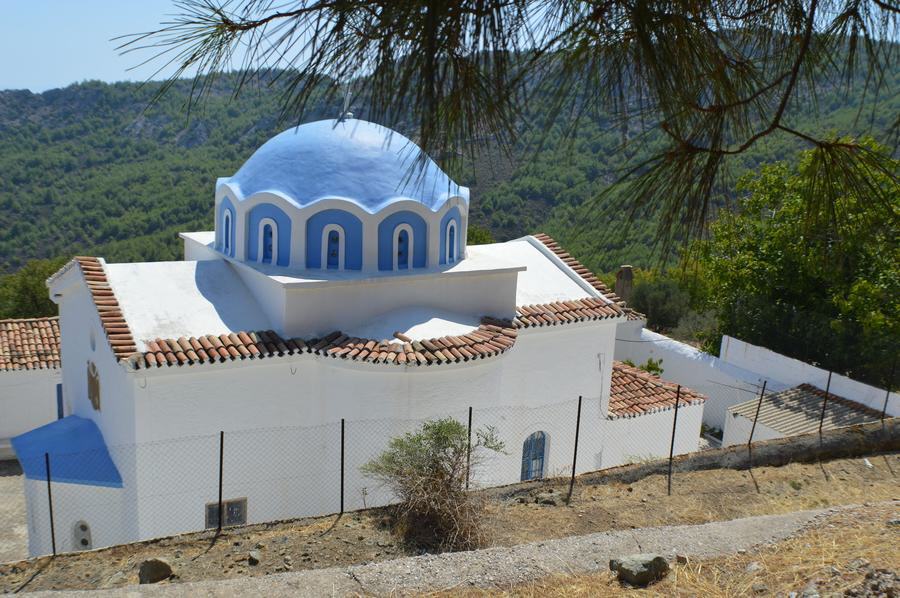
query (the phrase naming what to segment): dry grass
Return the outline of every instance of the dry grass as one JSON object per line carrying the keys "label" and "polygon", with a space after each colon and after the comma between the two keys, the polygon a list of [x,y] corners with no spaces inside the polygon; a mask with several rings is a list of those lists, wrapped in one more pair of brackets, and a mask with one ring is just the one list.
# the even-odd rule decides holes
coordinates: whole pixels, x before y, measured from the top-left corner
{"label": "dry grass", "polygon": [[[808,464],[794,463],[779,467],[758,467],[751,471],[727,469],[678,473],[673,481],[673,496],[667,496],[665,476],[655,475],[630,483],[589,484],[577,483],[570,508],[550,508],[531,503],[495,503],[490,506],[493,546],[509,546],[532,541],[611,530],[670,525],[690,525],[759,515],[774,514],[844,505],[883,501],[898,497],[898,476],[900,472],[900,454],[895,454]],[[562,495],[566,489],[566,483],[556,486]]]}
{"label": "dry grass", "polygon": [[[862,581],[865,573],[848,565],[855,559],[864,558],[877,568],[894,569],[900,564],[900,529],[885,524],[889,519],[896,518],[900,509],[896,504],[846,510],[827,518],[814,528],[798,536],[756,551],[675,566],[665,579],[647,589],[642,590],[622,587],[609,572],[587,575],[550,577],[534,583],[502,590],[484,591],[471,591],[464,596],[543,597],[548,596],[571,597],[640,596],[695,596],[728,598],[740,596],[763,596],[786,595],[792,591],[800,592],[810,582],[815,581],[821,595],[839,594]],[[754,589],[754,584],[765,583],[766,589],[758,593]],[[759,563],[759,570],[747,569],[751,563]]]}

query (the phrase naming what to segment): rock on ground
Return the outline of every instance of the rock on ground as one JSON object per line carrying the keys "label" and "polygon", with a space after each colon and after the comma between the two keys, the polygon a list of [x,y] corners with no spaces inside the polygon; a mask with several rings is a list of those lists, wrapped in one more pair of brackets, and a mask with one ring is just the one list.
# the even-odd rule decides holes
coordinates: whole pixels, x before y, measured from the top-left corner
{"label": "rock on ground", "polygon": [[139,580],[140,584],[153,584],[171,577],[173,573],[171,565],[167,560],[160,558],[153,558],[144,561],[140,564],[139,571]]}
{"label": "rock on ground", "polygon": [[638,587],[644,587],[665,577],[669,570],[669,566],[665,557],[657,554],[644,553],[631,555],[610,560],[609,569],[616,572],[618,580]]}

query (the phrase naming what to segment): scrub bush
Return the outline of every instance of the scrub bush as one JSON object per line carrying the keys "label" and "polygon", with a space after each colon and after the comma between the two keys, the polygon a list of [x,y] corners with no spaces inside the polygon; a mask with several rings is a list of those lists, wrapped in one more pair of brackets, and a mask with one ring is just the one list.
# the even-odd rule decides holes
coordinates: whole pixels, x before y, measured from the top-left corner
{"label": "scrub bush", "polygon": [[[392,508],[396,530],[409,544],[419,548],[442,550],[467,550],[482,546],[486,540],[483,522],[484,512],[484,500],[480,494],[466,491],[466,482],[470,467],[467,466],[468,438],[467,427],[450,417],[425,422],[418,430],[392,439],[384,452],[361,468],[364,473],[375,478],[392,490],[401,503]],[[492,427],[476,430],[471,452],[471,469],[480,463],[486,451],[503,452],[503,444]]]}

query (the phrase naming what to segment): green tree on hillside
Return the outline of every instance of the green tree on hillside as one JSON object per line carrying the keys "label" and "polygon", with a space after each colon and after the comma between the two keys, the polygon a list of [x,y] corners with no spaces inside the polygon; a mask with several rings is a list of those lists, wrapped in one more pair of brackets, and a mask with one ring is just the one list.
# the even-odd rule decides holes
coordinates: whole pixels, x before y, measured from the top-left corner
{"label": "green tree on hillside", "polygon": [[[252,74],[289,66],[280,73],[282,113],[301,119],[315,99],[330,98],[338,106],[349,84],[368,118],[389,126],[405,125],[425,151],[452,163],[467,153],[475,156],[474,140],[489,139],[507,149],[523,128],[558,132],[572,139],[582,123],[598,115],[609,115],[601,128],[618,133],[617,150],[646,141],[648,130],[661,133],[643,157],[628,159],[621,170],[630,216],[657,217],[657,238],[665,247],[704,231],[715,197],[728,187],[726,177],[753,148],[789,139],[807,144],[815,154],[801,174],[808,183],[796,189],[806,208],[795,215],[801,219],[814,212],[842,227],[843,211],[834,209],[845,192],[869,197],[859,208],[885,219],[891,213],[885,189],[867,185],[870,174],[897,179],[884,157],[852,139],[839,138],[789,118],[791,106],[817,107],[820,95],[835,87],[863,86],[858,113],[873,111],[896,58],[900,11],[896,3],[880,0],[702,0],[690,2],[632,1],[463,0],[458,2],[297,0],[275,3],[253,0],[181,0],[178,14],[156,31],[136,35],[122,45],[125,50],[144,49],[170,60],[172,80],[196,70],[195,99],[215,86],[217,72],[230,67],[237,51],[247,72],[233,87],[238,93]],[[596,206],[610,189],[590,190],[590,174],[572,169],[561,178],[522,177],[519,198],[562,195],[575,189]],[[609,222],[602,210],[594,209],[576,224],[589,232]],[[520,118],[533,98],[545,98],[549,108],[536,118]],[[555,162],[556,170],[566,170],[567,160]],[[815,210],[819,202],[831,209]]]}
{"label": "green tree on hillside", "polygon": [[[863,206],[872,200],[869,194],[844,193],[836,202],[810,206],[806,200],[809,171],[819,171],[817,152],[806,152],[796,167],[781,163],[765,167],[757,174],[744,177],[738,188],[746,193],[735,213],[724,212],[712,226],[710,239],[695,246],[708,303],[716,308],[722,332],[808,362],[881,385],[891,384],[889,377],[900,343],[900,187],[889,176],[874,175],[868,184],[891,197],[893,217],[884,221],[872,221]],[[841,213],[840,226],[834,226],[834,219],[824,212],[834,209]]]}
{"label": "green tree on hillside", "polygon": [[63,258],[51,260],[32,260],[26,263],[24,267],[12,274],[0,277],[0,318],[25,318],[32,317],[53,316],[57,314],[57,305],[50,300],[48,290],[45,281],[53,274],[67,261]]}

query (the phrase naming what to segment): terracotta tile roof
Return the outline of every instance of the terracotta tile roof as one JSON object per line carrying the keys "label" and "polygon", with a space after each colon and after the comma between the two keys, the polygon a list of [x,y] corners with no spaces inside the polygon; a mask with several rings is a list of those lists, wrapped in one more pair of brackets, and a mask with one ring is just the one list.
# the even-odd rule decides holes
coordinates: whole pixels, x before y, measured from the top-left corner
{"label": "terracotta tile roof", "polygon": [[623,309],[616,305],[612,305],[599,298],[585,298],[580,300],[563,301],[537,305],[518,306],[514,324],[517,328],[526,328],[564,324],[576,322],[619,317],[624,315]]}
{"label": "terracotta tile roof", "polygon": [[0,371],[50,369],[60,368],[60,349],[59,317],[44,317],[38,318],[0,320]]}
{"label": "terracotta tile roof", "polygon": [[517,334],[512,322],[494,320],[485,318],[477,329],[463,336],[448,336],[426,340],[406,342],[395,342],[354,337],[336,331],[322,338],[305,339],[295,338],[285,339],[273,331],[242,332],[227,334],[175,339],[158,339],[148,343],[149,351],[133,356],[129,361],[135,368],[147,368],[196,364],[208,364],[247,359],[260,359],[307,353],[346,360],[395,365],[428,365],[469,361],[496,356],[513,347]]}
{"label": "terracotta tile roof", "polygon": [[126,359],[136,353],[137,349],[130,329],[125,319],[113,290],[109,283],[103,264],[99,258],[79,256],[74,258],[48,279],[48,284],[60,277],[66,272],[77,266],[85,281],[100,319],[110,347],[118,360]]}
{"label": "terracotta tile roof", "polygon": [[[822,414],[822,408],[826,395],[825,391],[809,384],[802,384],[792,388],[765,396],[760,407],[758,422],[782,433],[788,435],[817,431]],[[823,431],[850,425],[876,421],[881,417],[881,412],[829,392],[823,427]],[[741,415],[752,420],[756,415],[756,410],[759,403],[757,398],[730,407],[728,411],[733,414]]]}
{"label": "terracotta tile roof", "polygon": [[[638,416],[674,408],[678,385],[664,380],[640,369],[614,360],[612,376],[609,407],[609,417],[613,419]],[[682,386],[680,396],[680,406],[695,405],[703,403],[706,399],[703,395]]]}
{"label": "terracotta tile roof", "polygon": [[532,236],[542,243],[567,265],[587,282],[596,290],[624,310],[628,319],[632,320],[645,319],[643,315],[631,308],[627,308],[625,303],[621,298],[586,267],[569,253],[558,243],[551,237],[544,233],[537,233]]}

